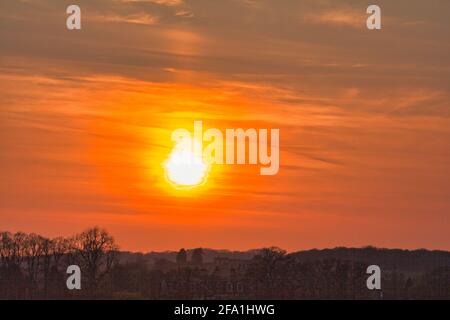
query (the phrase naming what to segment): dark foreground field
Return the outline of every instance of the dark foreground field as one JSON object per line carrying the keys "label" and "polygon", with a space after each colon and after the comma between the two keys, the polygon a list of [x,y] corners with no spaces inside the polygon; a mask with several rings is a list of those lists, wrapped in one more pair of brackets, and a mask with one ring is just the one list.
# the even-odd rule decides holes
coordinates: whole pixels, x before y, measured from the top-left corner
{"label": "dark foreground field", "polygon": [[[0,234],[0,299],[247,299],[450,299],[450,252],[445,251],[382,249],[372,247],[360,248],[339,248],[288,253],[278,248],[269,248],[240,252],[197,248],[175,252],[132,253],[119,251],[112,237],[104,230],[93,228],[71,238],[47,239],[36,234],[14,233],[4,232]],[[368,290],[366,283],[369,276],[366,272],[368,265],[378,265],[381,270],[381,290]],[[66,269],[71,265],[78,265],[81,271],[81,290],[68,290],[66,282],[69,276]]]}

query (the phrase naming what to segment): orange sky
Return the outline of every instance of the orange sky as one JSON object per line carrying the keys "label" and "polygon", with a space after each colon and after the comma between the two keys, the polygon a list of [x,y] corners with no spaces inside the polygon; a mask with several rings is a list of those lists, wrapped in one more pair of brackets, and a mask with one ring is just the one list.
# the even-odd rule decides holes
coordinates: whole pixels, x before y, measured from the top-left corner
{"label": "orange sky", "polygon": [[[360,1],[183,0],[100,0],[78,1],[82,11],[82,31],[68,31],[65,27],[65,2],[53,0],[17,1],[7,0],[0,3],[0,230],[34,232],[48,236],[71,235],[96,224],[113,233],[121,249],[146,251],[199,247],[243,249],[277,245],[288,250],[342,246],[372,245],[385,247],[450,249],[450,102],[450,46],[448,40],[450,3],[439,1],[377,1],[383,12],[383,30],[373,32],[365,29],[366,4]],[[280,170],[277,176],[259,176],[259,166],[214,166],[205,185],[189,191],[175,190],[165,179],[162,163],[172,151],[171,132],[179,127],[191,130],[195,119],[202,120],[205,128],[280,128]]]}

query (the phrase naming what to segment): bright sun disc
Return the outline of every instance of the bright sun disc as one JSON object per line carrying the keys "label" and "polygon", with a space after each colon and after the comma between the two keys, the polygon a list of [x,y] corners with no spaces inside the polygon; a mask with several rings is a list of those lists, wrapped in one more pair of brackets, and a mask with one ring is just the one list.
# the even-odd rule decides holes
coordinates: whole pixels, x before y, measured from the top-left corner
{"label": "bright sun disc", "polygon": [[187,139],[178,143],[170,155],[169,158],[164,164],[166,175],[169,181],[178,186],[187,187],[200,185],[205,181],[208,169],[208,165],[204,161],[201,156],[194,153],[191,148],[193,141],[192,139]]}

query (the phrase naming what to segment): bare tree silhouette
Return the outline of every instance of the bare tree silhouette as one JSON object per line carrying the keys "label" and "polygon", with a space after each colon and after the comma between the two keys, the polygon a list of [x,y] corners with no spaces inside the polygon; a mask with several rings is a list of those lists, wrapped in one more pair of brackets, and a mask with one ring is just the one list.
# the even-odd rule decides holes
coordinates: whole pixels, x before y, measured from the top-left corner
{"label": "bare tree silhouette", "polygon": [[110,235],[105,230],[95,227],[85,231],[74,237],[72,245],[78,259],[81,265],[80,267],[87,273],[88,287],[89,293],[95,296],[100,282],[110,271],[115,261],[118,248],[112,236]]}

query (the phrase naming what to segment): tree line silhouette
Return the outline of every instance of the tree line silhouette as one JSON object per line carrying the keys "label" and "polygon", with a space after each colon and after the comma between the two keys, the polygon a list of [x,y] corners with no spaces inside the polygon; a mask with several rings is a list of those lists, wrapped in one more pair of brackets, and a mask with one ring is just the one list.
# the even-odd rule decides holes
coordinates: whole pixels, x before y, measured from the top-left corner
{"label": "tree line silhouette", "polygon": [[[145,254],[139,253],[132,254],[133,259],[124,260],[112,236],[105,230],[95,227],[69,238],[61,237],[50,239],[35,234],[0,232],[0,299],[185,299],[392,299],[450,299],[450,265],[437,266],[433,269],[414,273],[396,268],[392,268],[382,273],[382,290],[367,290],[366,279],[367,262],[323,256],[310,259],[294,253],[289,255],[283,250],[275,247],[260,249],[250,259],[236,259],[228,257],[217,257],[212,261],[204,262],[204,250],[200,248],[188,251],[181,248],[174,261],[159,258],[150,264]],[[82,272],[82,290],[67,290],[66,281],[68,276],[66,272],[68,265],[78,265]],[[378,250],[373,247],[360,250]]]}

